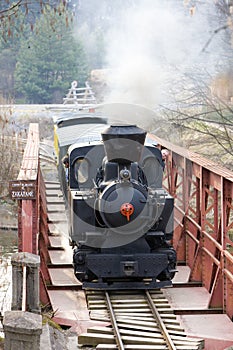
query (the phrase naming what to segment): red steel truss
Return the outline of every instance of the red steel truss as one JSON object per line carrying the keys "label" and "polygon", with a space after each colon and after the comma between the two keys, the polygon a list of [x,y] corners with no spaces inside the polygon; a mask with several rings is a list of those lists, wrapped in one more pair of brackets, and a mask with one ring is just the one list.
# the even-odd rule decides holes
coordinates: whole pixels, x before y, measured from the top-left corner
{"label": "red steel truss", "polygon": [[160,147],[168,149],[169,153],[166,163],[164,178],[164,187],[175,197],[175,231],[173,243],[177,253],[178,261],[189,266],[191,270],[190,281],[201,281],[210,294],[209,308],[222,308],[225,313],[232,319],[233,315],[233,172],[219,166],[213,162],[183,148],[174,145],[156,137],[155,138]]}

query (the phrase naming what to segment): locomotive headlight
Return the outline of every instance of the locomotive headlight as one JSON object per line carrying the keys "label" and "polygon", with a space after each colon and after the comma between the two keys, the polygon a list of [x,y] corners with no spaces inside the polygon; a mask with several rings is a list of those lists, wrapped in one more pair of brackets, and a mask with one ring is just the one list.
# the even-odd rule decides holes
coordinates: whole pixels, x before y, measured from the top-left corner
{"label": "locomotive headlight", "polygon": [[122,169],[120,172],[120,176],[122,179],[123,180],[129,180],[131,176],[131,174],[129,170],[127,169]]}

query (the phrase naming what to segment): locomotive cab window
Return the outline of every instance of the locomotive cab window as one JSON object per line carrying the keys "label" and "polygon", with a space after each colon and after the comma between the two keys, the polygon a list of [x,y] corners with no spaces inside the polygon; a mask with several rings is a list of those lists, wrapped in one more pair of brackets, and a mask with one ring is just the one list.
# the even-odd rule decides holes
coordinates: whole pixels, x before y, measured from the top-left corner
{"label": "locomotive cab window", "polygon": [[81,157],[83,158],[79,158],[75,161],[74,166],[75,178],[78,183],[83,184],[86,182],[87,182],[89,173],[89,166],[88,162],[85,158]]}

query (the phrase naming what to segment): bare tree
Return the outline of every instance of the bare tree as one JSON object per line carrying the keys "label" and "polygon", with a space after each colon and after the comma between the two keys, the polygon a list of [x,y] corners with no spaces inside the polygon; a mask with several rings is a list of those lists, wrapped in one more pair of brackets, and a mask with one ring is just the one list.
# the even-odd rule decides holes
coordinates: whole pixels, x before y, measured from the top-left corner
{"label": "bare tree", "polygon": [[[233,0],[218,0],[214,2],[209,1],[215,9],[209,13],[212,31],[210,31],[198,56],[199,60],[197,66],[189,66],[189,71],[181,72],[177,68],[174,72],[172,86],[167,87],[167,97],[166,102],[160,108],[159,112],[163,122],[159,125],[166,125],[165,128],[160,127],[162,136],[170,137],[171,141],[192,149],[205,156],[211,157],[215,161],[233,170],[233,80],[232,59],[233,51],[232,47],[233,33]],[[194,16],[206,2],[194,0],[186,0],[184,3],[190,11],[191,15]],[[209,58],[205,61],[205,57]]]}
{"label": "bare tree", "polygon": [[168,121],[175,130],[181,129],[183,140],[184,145],[192,148],[204,155],[210,157],[214,160],[232,169],[233,165],[233,102],[229,99],[225,99],[220,96],[215,94],[215,88],[214,86],[192,76],[182,82],[183,89],[179,89],[179,91],[173,91],[174,103],[166,106],[161,106],[161,110],[164,120]]}
{"label": "bare tree", "polygon": [[[13,36],[13,32],[20,32],[24,29],[24,25],[28,24],[32,31],[33,30],[35,21],[40,14],[44,14],[45,9],[49,7],[53,9],[61,15],[66,13],[69,2],[68,0],[13,0],[2,0],[0,4],[0,25],[1,35],[4,41],[9,37]],[[68,16],[67,19],[68,22]]]}
{"label": "bare tree", "polygon": [[[209,37],[202,49],[202,52],[205,52],[208,48],[209,46],[215,39],[220,33],[224,32],[224,33],[227,39],[228,36],[228,42],[233,39],[233,0],[217,0],[214,2],[215,10],[215,27]],[[184,4],[189,10],[191,15],[195,15],[196,10],[197,10],[202,6],[204,2],[197,0],[184,0]]]}

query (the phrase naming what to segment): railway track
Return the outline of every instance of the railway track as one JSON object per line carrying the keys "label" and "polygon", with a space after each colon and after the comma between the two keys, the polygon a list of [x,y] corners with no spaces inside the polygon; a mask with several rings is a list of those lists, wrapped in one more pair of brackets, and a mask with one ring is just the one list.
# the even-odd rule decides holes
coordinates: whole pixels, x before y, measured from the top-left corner
{"label": "railway track", "polygon": [[88,329],[87,333],[80,335],[77,342],[81,345],[94,346],[99,350],[113,350],[117,349],[122,350],[126,349],[133,350],[199,350],[204,349],[204,340],[188,337],[184,332],[162,291],[136,291],[106,292],[87,291],[87,301],[91,319],[96,320],[109,322],[109,327],[96,327]]}

